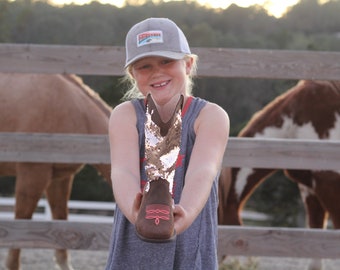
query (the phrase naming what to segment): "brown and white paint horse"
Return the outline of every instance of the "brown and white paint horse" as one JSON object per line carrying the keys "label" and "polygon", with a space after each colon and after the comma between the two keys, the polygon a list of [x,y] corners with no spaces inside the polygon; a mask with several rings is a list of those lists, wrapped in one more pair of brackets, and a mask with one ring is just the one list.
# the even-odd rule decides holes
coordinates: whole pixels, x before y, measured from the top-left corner
{"label": "brown and white paint horse", "polygon": [[[302,81],[275,99],[254,115],[248,123],[239,134],[239,137],[310,139],[331,140],[340,140],[340,81]],[[334,228],[340,229],[340,203],[339,199],[340,189],[340,166],[338,171],[327,171],[293,170],[288,169],[284,170],[285,175],[297,183],[305,206],[308,226],[312,228],[325,228],[329,217],[332,221]],[[271,169],[233,168],[224,168],[220,177],[220,188],[219,223],[226,225],[242,225],[240,215],[245,203],[257,186],[277,170]]]}
{"label": "brown and white paint horse", "polygon": [[[0,99],[1,103],[0,110],[1,119],[0,126],[0,132],[23,132],[56,133],[108,134],[108,122],[111,109],[94,91],[84,84],[79,77],[72,75],[15,74],[0,74]],[[22,163],[0,163],[0,176],[16,176],[15,199],[16,197],[15,214],[15,219],[31,219],[39,199],[45,193],[51,209],[53,219],[67,219],[68,214],[67,203],[70,196],[74,175],[82,168],[83,164]],[[6,262],[6,269],[15,270],[20,269],[20,250],[14,249],[9,252]],[[63,270],[73,269],[68,259],[67,250],[56,250],[55,259],[59,268]],[[110,165],[93,165],[110,184]]]}

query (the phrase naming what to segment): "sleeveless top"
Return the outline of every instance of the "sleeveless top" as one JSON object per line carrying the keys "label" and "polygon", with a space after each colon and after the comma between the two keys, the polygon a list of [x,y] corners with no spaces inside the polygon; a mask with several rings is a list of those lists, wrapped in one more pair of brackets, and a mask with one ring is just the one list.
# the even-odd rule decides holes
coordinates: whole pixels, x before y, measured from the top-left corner
{"label": "sleeveless top", "polygon": [[[134,269],[147,270],[211,270],[218,269],[217,250],[217,217],[218,195],[218,175],[217,175],[211,189],[211,193],[206,204],[201,212],[188,229],[182,233],[178,235],[174,241],[166,243],[153,243],[145,242],[139,239],[136,234],[134,225],[130,223],[117,206],[114,216],[113,228],[106,270],[136,270]],[[194,123],[198,115],[208,101],[195,97],[190,97],[187,101],[182,111],[182,129],[180,153],[174,179],[174,199],[176,204],[179,202],[186,172],[195,140]],[[136,111],[137,119],[137,127],[139,136],[140,156],[142,161],[144,157],[144,135],[145,109],[144,100],[139,99],[131,100]],[[141,183],[146,180],[145,168],[141,162]]]}

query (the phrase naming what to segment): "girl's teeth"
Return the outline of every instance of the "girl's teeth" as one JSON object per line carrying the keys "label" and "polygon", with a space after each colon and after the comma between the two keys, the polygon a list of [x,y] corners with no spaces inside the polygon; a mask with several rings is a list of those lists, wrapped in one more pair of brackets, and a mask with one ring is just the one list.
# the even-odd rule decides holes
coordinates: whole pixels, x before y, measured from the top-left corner
{"label": "girl's teeth", "polygon": [[164,82],[159,84],[154,84],[155,87],[161,87],[166,85],[167,83],[168,82]]}

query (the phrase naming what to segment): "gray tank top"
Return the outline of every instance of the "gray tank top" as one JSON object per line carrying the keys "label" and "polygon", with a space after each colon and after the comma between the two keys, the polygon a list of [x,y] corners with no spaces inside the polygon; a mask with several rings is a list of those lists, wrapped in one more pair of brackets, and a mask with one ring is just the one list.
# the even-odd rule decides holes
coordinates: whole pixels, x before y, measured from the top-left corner
{"label": "gray tank top", "polygon": [[[134,269],[147,270],[211,270],[218,269],[217,254],[217,217],[218,195],[218,174],[212,187],[211,193],[205,206],[199,215],[188,229],[177,237],[175,241],[167,243],[149,243],[140,240],[136,235],[134,226],[127,220],[118,207],[115,212],[109,253],[106,270],[136,270]],[[183,108],[182,115],[182,127],[181,148],[174,178],[174,197],[175,203],[179,202],[184,183],[185,174],[187,169],[195,139],[194,123],[198,115],[207,102],[202,99],[193,97],[188,99]],[[137,99],[132,101],[136,111],[139,140],[141,164],[141,187],[145,183],[146,175],[143,164],[144,152],[144,135],[145,107],[144,100]]]}

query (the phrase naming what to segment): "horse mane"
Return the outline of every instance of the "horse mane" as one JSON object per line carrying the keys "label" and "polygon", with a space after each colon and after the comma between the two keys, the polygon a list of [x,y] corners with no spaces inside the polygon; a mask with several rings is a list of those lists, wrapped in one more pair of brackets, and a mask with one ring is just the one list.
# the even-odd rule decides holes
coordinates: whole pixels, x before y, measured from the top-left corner
{"label": "horse mane", "polygon": [[68,81],[75,85],[82,90],[84,94],[90,98],[105,115],[110,116],[112,109],[109,105],[100,98],[99,94],[92,89],[83,82],[82,78],[74,74],[62,74],[62,77],[66,79]]}

